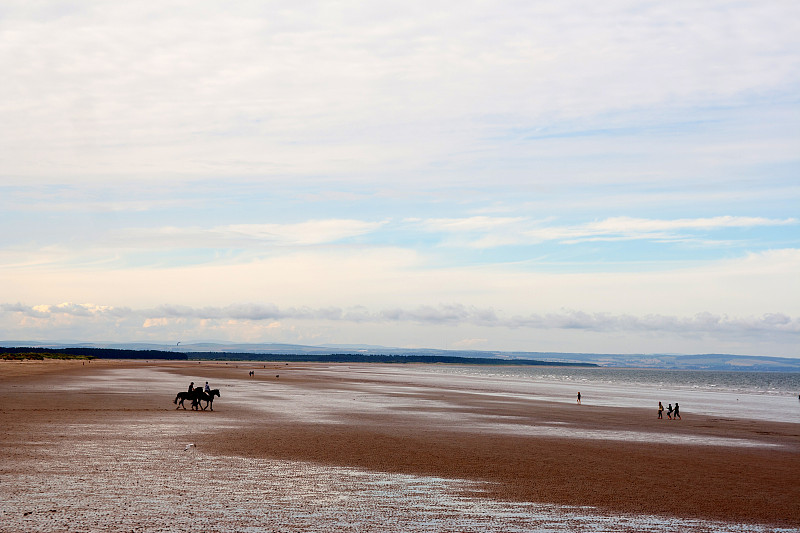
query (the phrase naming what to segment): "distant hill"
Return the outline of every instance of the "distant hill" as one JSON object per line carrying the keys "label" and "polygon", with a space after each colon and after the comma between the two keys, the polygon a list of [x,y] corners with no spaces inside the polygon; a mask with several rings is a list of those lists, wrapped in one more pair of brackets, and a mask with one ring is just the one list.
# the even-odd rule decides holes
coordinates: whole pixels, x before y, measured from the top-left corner
{"label": "distant hill", "polygon": [[151,349],[131,349],[85,346],[77,346],[61,347],[50,344],[45,346],[16,346],[0,347],[0,355],[2,359],[42,359],[42,357],[72,358],[77,357],[108,359],[184,360],[267,361],[377,363],[429,363],[489,365],[540,366],[563,366],[596,367],[593,363],[553,362],[522,358],[504,359],[473,357],[468,358],[449,355],[391,354],[335,353],[275,353],[220,351],[192,351],[180,352]]}
{"label": "distant hill", "polygon": [[418,362],[470,362],[476,364],[570,364],[686,370],[773,371],[800,372],[800,359],[723,354],[702,354],[690,355],[668,354],[616,354],[502,351],[411,349],[355,344],[319,345],[315,346],[273,343],[252,344],[238,343],[207,342],[167,344],[149,343],[61,343],[30,341],[0,341],[0,347],[45,348],[56,350],[67,349],[72,353],[81,348],[96,350],[95,357],[109,357],[110,353],[96,355],[104,350],[115,350],[114,358],[164,359],[291,360],[300,361],[325,360],[329,361]]}

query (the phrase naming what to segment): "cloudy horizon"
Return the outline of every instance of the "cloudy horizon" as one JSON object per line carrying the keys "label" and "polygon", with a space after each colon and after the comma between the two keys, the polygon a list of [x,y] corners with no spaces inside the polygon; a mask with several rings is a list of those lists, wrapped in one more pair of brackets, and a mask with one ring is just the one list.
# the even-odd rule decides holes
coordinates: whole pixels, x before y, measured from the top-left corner
{"label": "cloudy horizon", "polygon": [[800,103],[800,38],[795,28],[800,6],[789,1],[646,4],[635,1],[538,3],[364,2],[189,2],[169,0],[125,5],[84,2],[5,2],[0,9],[0,64],[7,80],[0,93],[0,339],[81,340],[86,342],[217,341],[313,344],[368,344],[403,347],[606,353],[725,353],[800,358]]}

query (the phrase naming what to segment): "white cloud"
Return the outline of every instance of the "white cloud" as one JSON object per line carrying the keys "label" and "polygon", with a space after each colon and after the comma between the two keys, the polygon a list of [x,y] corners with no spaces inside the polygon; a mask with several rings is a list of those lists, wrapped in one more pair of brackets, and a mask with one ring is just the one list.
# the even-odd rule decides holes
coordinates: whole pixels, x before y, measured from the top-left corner
{"label": "white cloud", "polygon": [[[756,94],[793,93],[800,40],[793,25],[799,10],[792,2],[764,2],[645,5],[633,0],[619,0],[598,5],[592,2],[459,4],[457,11],[450,2],[330,5],[322,2],[221,5],[209,2],[146,2],[135,5],[77,3],[66,13],[60,4],[46,2],[33,11],[22,3],[6,3],[0,38],[0,66],[12,82],[0,87],[0,142],[12,156],[3,161],[6,174],[30,181],[106,180],[109,174],[153,181],[188,175],[308,176],[311,180],[333,174],[351,179],[422,168],[451,158],[473,161],[483,149],[503,154],[492,138],[516,130],[572,123],[571,131],[607,127],[608,116],[657,108],[656,117],[698,105],[737,105]],[[528,149],[517,146],[513,154],[524,155]]]}
{"label": "white cloud", "polygon": [[95,229],[83,234],[72,236],[69,245],[42,246],[35,249],[20,247],[16,250],[10,247],[0,251],[0,264],[25,266],[38,264],[67,265],[73,262],[79,262],[85,265],[124,253],[134,251],[157,252],[166,250],[179,252],[192,249],[221,250],[232,248],[245,248],[256,251],[265,246],[276,247],[311,247],[339,243],[378,231],[389,221],[374,222],[350,219],[319,219],[296,223],[238,224],[209,227],[191,226],[172,226]]}
{"label": "white cloud", "polygon": [[[73,323],[77,328],[91,330],[90,324],[100,322],[102,328],[122,323],[132,335],[137,324],[143,328],[164,328],[178,324],[193,329],[199,322],[218,330],[221,324],[244,324],[266,322],[266,329],[278,328],[283,321],[305,321],[375,323],[412,323],[422,325],[438,325],[447,324],[495,329],[580,330],[604,333],[646,333],[663,335],[706,336],[718,338],[758,339],[764,336],[783,336],[786,342],[800,339],[800,317],[793,317],[780,313],[770,313],[759,316],[732,317],[704,312],[688,317],[657,315],[636,316],[570,311],[555,313],[505,316],[493,310],[455,304],[444,306],[423,306],[412,309],[389,309],[352,315],[346,308],[280,308],[274,305],[248,304],[198,308],[164,305],[149,309],[114,308],[109,306],[65,303],[57,305],[42,304],[30,306],[18,304],[0,304],[0,320],[8,331],[24,332],[27,319],[35,319],[37,330],[51,324]],[[486,339],[461,340],[459,346],[473,346],[486,343]]]}
{"label": "white cloud", "polygon": [[527,245],[550,241],[567,244],[603,240],[642,240],[673,241],[691,239],[713,241],[713,232],[730,228],[757,228],[799,225],[796,218],[777,219],[725,216],[705,218],[649,219],[626,217],[615,217],[579,224],[559,225],[555,219],[535,219],[520,217],[471,216],[459,218],[408,219],[396,224],[390,220],[374,221],[351,219],[314,219],[296,223],[256,223],[223,225],[211,227],[171,226],[109,229],[101,233],[90,232],[72,237],[69,247],[62,244],[43,246],[33,249],[8,247],[0,252],[5,266],[64,265],[79,262],[87,266],[123,260],[120,255],[134,250],[154,252],[160,251],[245,249],[250,252],[239,259],[247,262],[264,247],[313,247],[346,242],[352,239],[371,234],[380,241],[380,232],[388,230],[404,236],[400,238],[415,240],[414,232],[421,229],[432,234],[441,234],[444,244],[479,249],[488,249],[502,246]]}
{"label": "white cloud", "polygon": [[356,220],[311,220],[302,223],[292,224],[243,224],[226,226],[212,229],[212,232],[223,235],[238,236],[254,239],[296,245],[313,245],[333,242],[352,237],[363,235],[375,231],[385,224],[385,222],[368,222]]}
{"label": "white cloud", "polygon": [[700,229],[711,230],[715,229],[787,225],[798,224],[798,220],[793,218],[779,220],[760,217],[748,217],[720,216],[719,217],[669,220],[641,219],[626,217],[616,217],[593,223],[587,224],[587,228],[601,233],[636,234],[678,230],[685,229]]}
{"label": "white cloud", "polygon": [[798,225],[799,221],[795,218],[771,219],[760,217],[747,217],[725,216],[705,218],[689,218],[666,220],[625,217],[616,217],[575,225],[554,225],[552,219],[543,221],[516,217],[501,217],[476,216],[457,219],[429,219],[418,223],[427,231],[457,236],[447,242],[479,248],[488,248],[506,245],[533,244],[546,241],[554,241],[573,244],[587,240],[647,239],[664,240],[686,239],[686,234],[680,231],[712,231],[730,228],[749,228]]}

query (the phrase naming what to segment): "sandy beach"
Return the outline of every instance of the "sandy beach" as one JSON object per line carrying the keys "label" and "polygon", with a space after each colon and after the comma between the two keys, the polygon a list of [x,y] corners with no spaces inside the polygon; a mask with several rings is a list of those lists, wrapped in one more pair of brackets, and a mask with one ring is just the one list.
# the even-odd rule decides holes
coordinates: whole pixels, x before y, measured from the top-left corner
{"label": "sandy beach", "polygon": [[[610,531],[641,531],[635,520],[656,521],[653,531],[671,530],[724,531],[728,524],[750,524],[755,531],[791,531],[800,526],[800,424],[702,416],[686,413],[680,421],[656,421],[655,409],[624,409],[538,400],[500,382],[459,381],[440,376],[425,376],[424,367],[391,365],[95,361],[0,362],[0,496],[0,519],[4,531],[112,530],[177,531],[186,529],[292,531],[429,530],[433,531],[534,530],[534,509],[564,531],[581,531],[578,515],[590,513]],[[174,394],[206,380],[221,391],[212,411],[175,410]],[[524,513],[498,512],[498,505]],[[435,511],[423,524],[417,518]]]}

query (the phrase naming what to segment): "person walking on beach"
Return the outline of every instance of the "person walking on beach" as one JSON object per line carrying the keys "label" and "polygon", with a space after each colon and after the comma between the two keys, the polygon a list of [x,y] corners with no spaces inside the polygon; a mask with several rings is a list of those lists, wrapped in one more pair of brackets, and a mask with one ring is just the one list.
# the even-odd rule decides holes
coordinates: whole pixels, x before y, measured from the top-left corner
{"label": "person walking on beach", "polygon": [[668,419],[672,420],[672,418],[673,408],[671,402],[668,406],[667,413]]}
{"label": "person walking on beach", "polygon": [[577,404],[581,404],[581,394],[579,391],[577,394]]}
{"label": "person walking on beach", "polygon": [[676,402],[673,413],[674,415],[673,419],[681,419],[679,411],[679,404]]}
{"label": "person walking on beach", "polygon": [[658,410],[658,419],[663,419],[663,414],[664,408],[662,402],[659,401]]}

